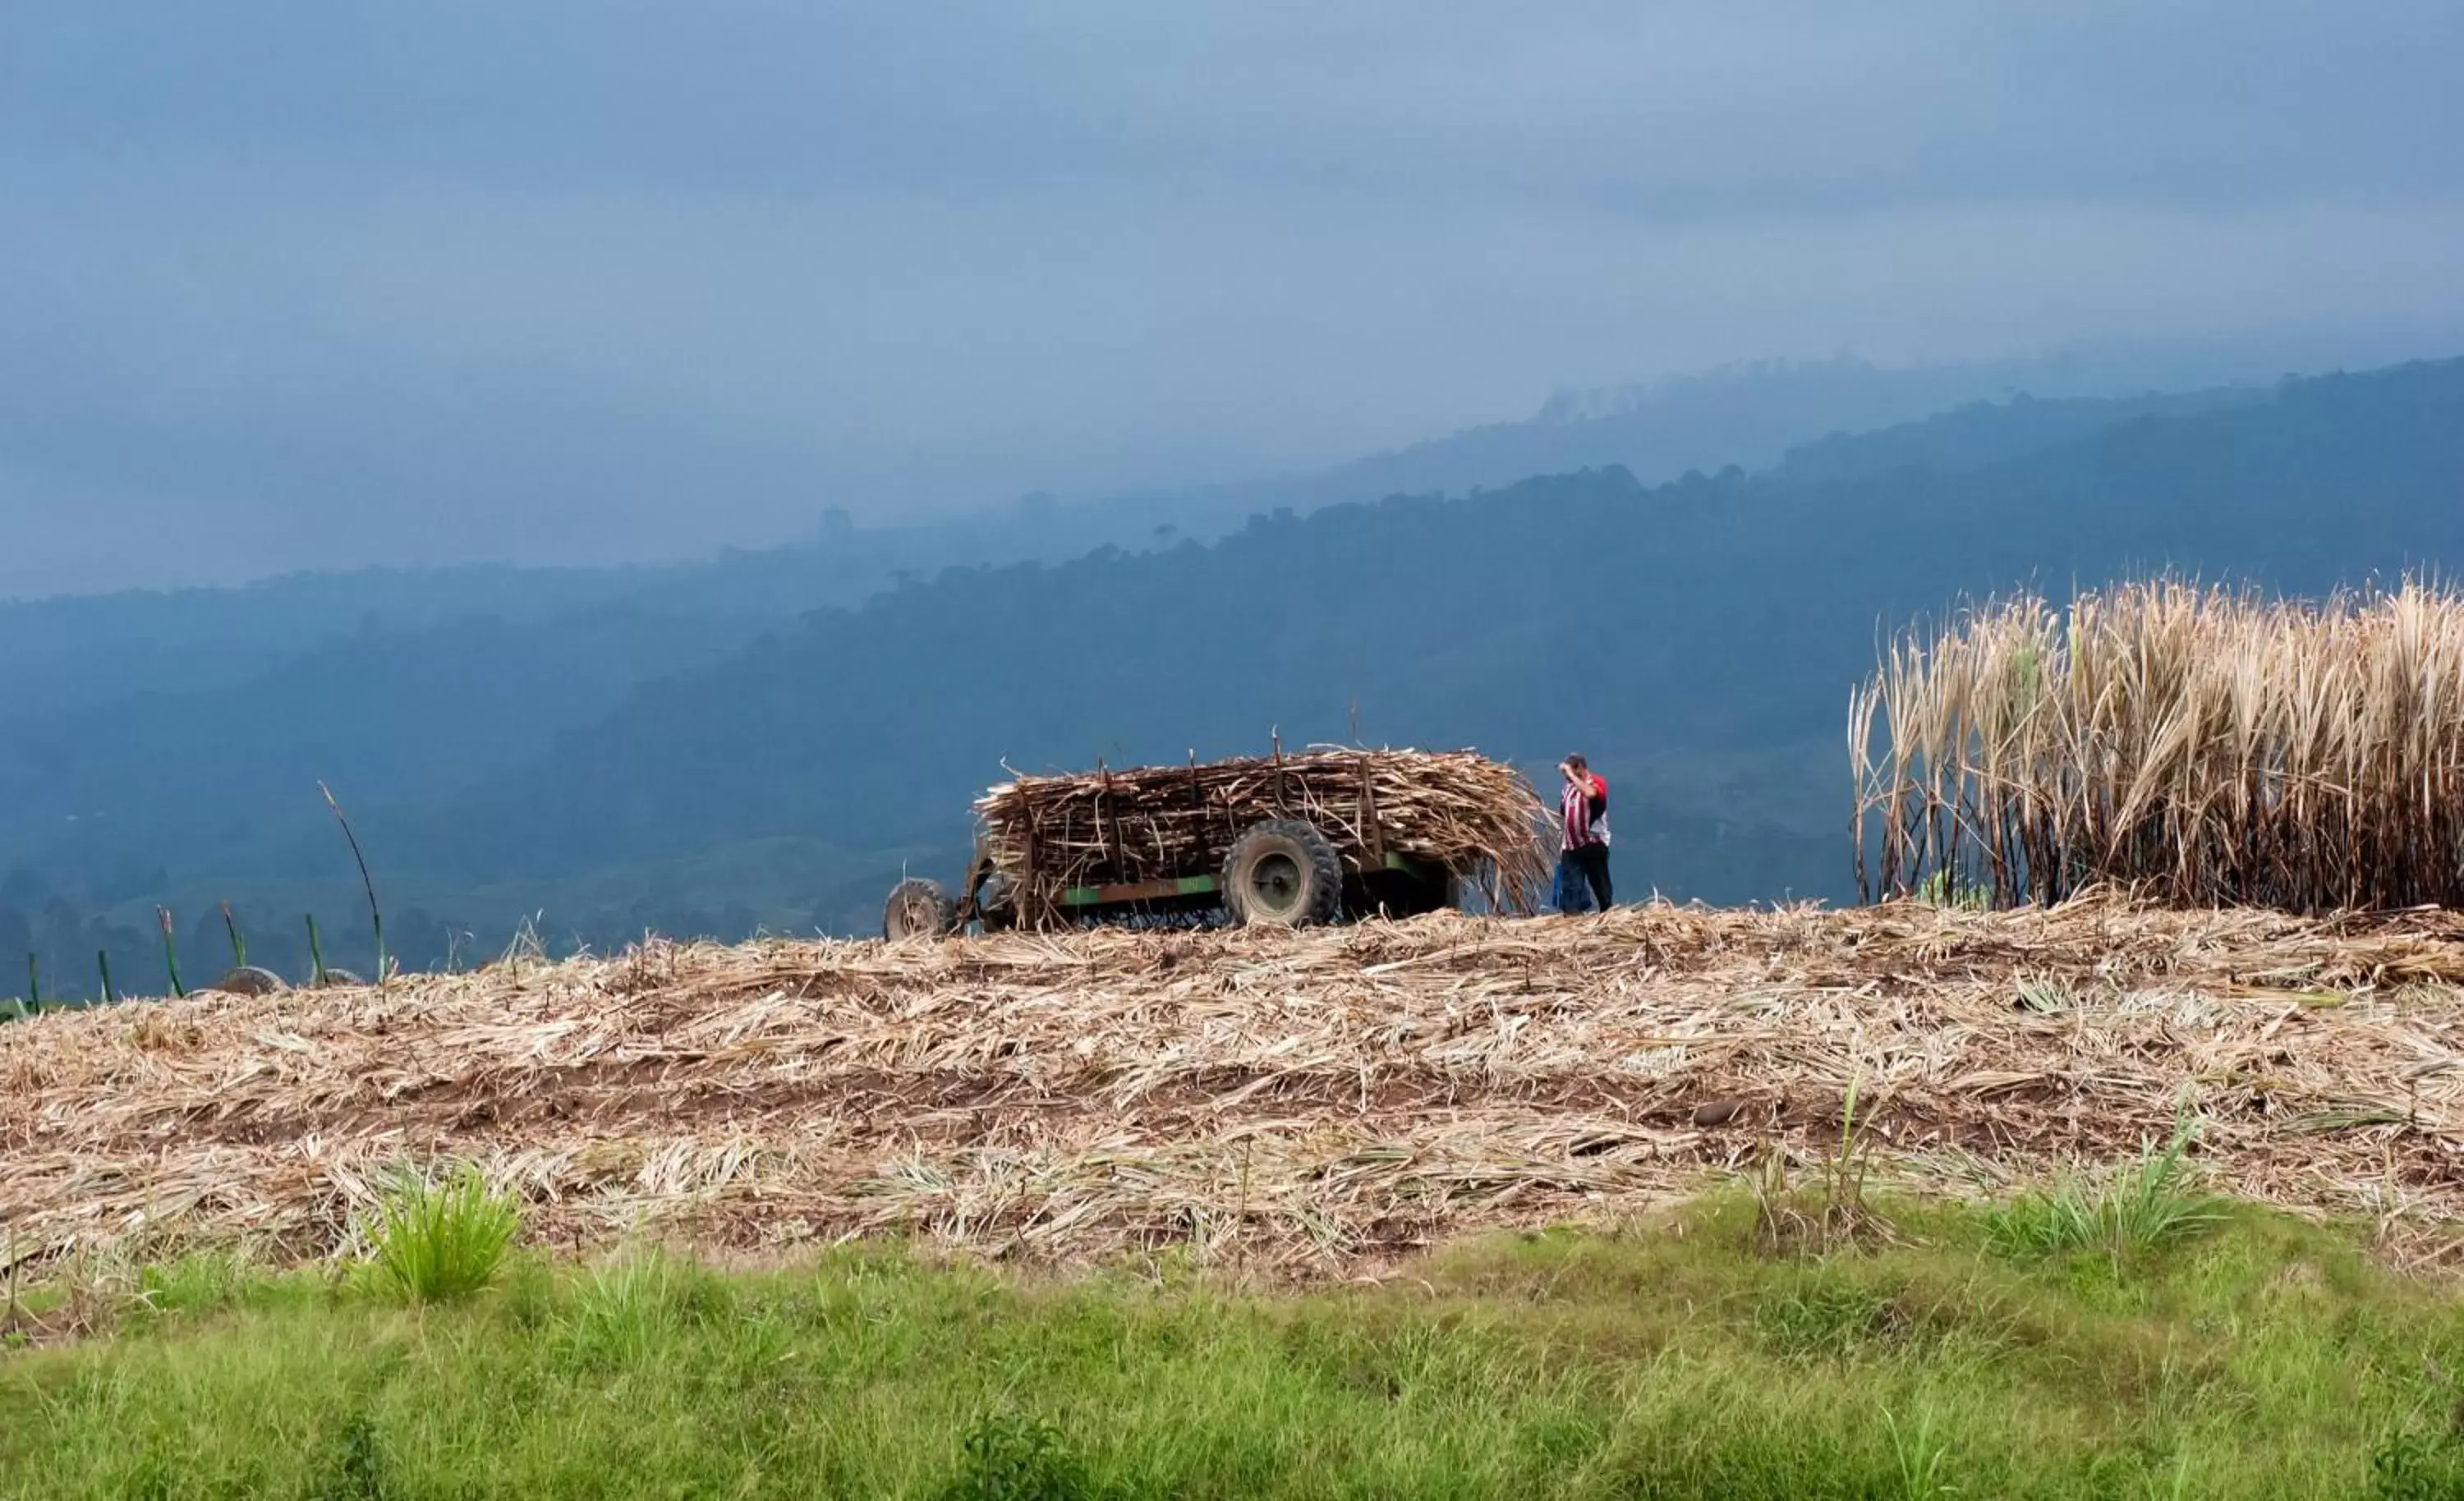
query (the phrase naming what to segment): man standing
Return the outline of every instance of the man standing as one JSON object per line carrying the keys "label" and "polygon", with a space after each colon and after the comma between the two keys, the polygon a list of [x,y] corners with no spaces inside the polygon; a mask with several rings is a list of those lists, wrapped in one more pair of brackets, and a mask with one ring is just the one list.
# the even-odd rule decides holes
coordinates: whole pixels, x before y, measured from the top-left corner
{"label": "man standing", "polygon": [[1568,756],[1559,766],[1563,782],[1560,800],[1561,855],[1556,877],[1555,903],[1560,913],[1580,913],[1594,901],[1604,913],[1612,904],[1607,820],[1607,788],[1604,780],[1591,772],[1584,757],[1578,753]]}

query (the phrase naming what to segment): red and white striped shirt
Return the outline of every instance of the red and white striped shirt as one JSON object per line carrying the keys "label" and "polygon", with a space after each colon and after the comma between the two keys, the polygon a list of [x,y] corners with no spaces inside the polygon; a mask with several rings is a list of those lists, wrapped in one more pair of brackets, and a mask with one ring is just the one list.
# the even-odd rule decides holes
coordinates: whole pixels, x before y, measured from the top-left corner
{"label": "red and white striped shirt", "polygon": [[1581,782],[1566,782],[1561,793],[1561,831],[1564,846],[1568,849],[1608,844],[1608,831],[1605,817],[1606,789],[1602,780],[1586,772]]}

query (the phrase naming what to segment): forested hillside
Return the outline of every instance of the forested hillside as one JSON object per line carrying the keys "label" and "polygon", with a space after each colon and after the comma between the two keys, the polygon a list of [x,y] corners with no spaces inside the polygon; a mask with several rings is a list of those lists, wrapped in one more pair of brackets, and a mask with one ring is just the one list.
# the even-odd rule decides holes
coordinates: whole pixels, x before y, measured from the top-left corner
{"label": "forested hillside", "polygon": [[[1540,764],[1575,746],[1630,778],[1624,826],[1639,838],[1669,816],[1761,817],[1823,801],[1801,778],[1839,779],[1836,749],[1847,685],[1871,664],[1878,629],[1972,592],[2030,579],[2052,585],[2164,566],[2310,591],[2464,555],[2464,363],[2294,384],[2272,401],[2169,419],[2141,418],[2035,455],[1969,470],[1925,466],[1918,433],[1891,435],[1892,467],[1835,481],[1696,476],[1650,489],[1618,468],[1537,480],[1475,499],[1409,498],[1259,520],[1224,542],[1136,556],[1106,552],[1059,567],[953,572],[857,611],[822,614],[717,667],[644,687],[615,716],[429,830],[430,858],[503,869],[630,859],[794,829],[869,845],[954,831],[965,794],[999,770],[1254,750],[1276,726],[1289,742],[1349,734],[1420,744],[1467,744]],[[1781,842],[1766,864],[1699,852],[1628,853],[1629,879],[1726,897],[1841,889],[1842,859]],[[1802,751],[1789,781],[1759,788],[1711,770]]]}
{"label": "forested hillside", "polygon": [[2013,402],[1797,448],[1777,468],[1645,485],[1620,468],[1531,479],[1502,490],[1258,515],[1222,540],[1103,549],[1064,564],[955,568],[737,640],[748,627],[631,601],[580,614],[354,637],[254,682],[53,716],[11,734],[1,757],[0,954],[27,943],[65,968],[102,946],[145,961],[151,903],[171,903],[185,943],[218,945],[214,899],[239,901],[271,958],[297,965],[298,913],[314,907],[366,958],[347,856],[313,791],[321,774],[346,795],[386,891],[397,946],[415,964],[501,943],[514,924],[541,909],[550,940],[616,943],[646,928],[733,933],[758,925],[860,927],[902,866],[949,875],[965,850],[968,798],[1008,764],[1022,769],[1253,751],[1269,736],[1473,746],[1538,767],[1583,748],[1617,785],[1619,886],[1725,901],[1846,892],[1844,701],[1882,630],[1971,594],[2029,579],[2053,589],[2158,566],[2311,591],[2464,556],[2464,360],[2205,396],[2106,402]]}
{"label": "forested hillside", "polygon": [[[619,569],[501,566],[296,574],[249,585],[0,602],[0,727],[71,707],[109,706],[141,693],[221,690],[271,674],[336,642],[375,632],[415,634],[483,616],[528,627],[612,604],[725,626],[741,639],[818,606],[857,603],[906,576],[927,576],[945,567],[1064,560],[1106,544],[1140,548],[1180,539],[1208,540],[1240,527],[1250,514],[1429,491],[1456,493],[1545,474],[1617,464],[1651,482],[1736,463],[1752,470],[1776,463],[1792,445],[1888,425],[2027,390],[2054,408],[2139,389],[2163,371],[2211,370],[2211,381],[2248,373],[2250,357],[2187,353],[2173,359],[2057,357],[1977,364],[1880,369],[1854,359],[1757,365],[1673,380],[1649,388],[1554,402],[1532,419],[1490,424],[1314,472],[1204,486],[1159,487],[1076,503],[1035,492],[1006,507],[954,517],[861,527],[826,500],[816,500],[812,534],[777,547],[659,566]],[[2255,400],[2260,390],[2242,385],[2151,402]],[[2089,426],[2113,418],[2091,401],[2075,404]]]}

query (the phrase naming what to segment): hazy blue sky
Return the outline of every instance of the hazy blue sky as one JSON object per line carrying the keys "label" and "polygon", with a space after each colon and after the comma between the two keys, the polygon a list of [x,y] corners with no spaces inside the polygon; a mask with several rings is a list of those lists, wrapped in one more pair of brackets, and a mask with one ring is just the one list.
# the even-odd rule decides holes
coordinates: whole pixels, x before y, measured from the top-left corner
{"label": "hazy blue sky", "polygon": [[1554,387],[1622,381],[1739,359],[1854,351],[1883,361],[1993,355],[2079,339],[2302,330],[2433,343],[2464,324],[2464,4],[2230,2],[1509,4],[1243,0],[629,4],[622,0],[0,1],[0,595],[373,559],[652,556],[787,535],[833,502],[869,517],[1017,494],[1272,471],[1530,410]]}

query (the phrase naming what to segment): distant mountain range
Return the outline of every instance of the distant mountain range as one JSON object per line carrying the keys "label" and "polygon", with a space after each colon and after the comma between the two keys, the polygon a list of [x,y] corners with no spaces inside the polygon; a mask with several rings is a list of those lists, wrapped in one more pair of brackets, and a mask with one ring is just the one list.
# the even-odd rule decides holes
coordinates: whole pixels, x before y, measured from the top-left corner
{"label": "distant mountain range", "polygon": [[1638,877],[1716,899],[1844,890],[1845,840],[1837,838],[1838,724],[1849,685],[1872,664],[1878,630],[1972,592],[2031,580],[2057,587],[2148,567],[2221,573],[2305,592],[2464,555],[2464,361],[2287,384],[2270,397],[2007,404],[1810,449],[1770,476],[1694,477],[1653,489],[1617,468],[1535,480],[1474,498],[1402,498],[1256,522],[1218,544],[950,575],[851,611],[823,612],[725,662],[638,688],[617,711],[526,772],[428,821],[429,859],[491,870],[647,858],[788,831],[856,845],[958,839],[966,796],[1004,762],[1025,769],[1254,750],[1276,726],[1289,742],[1350,735],[1418,744],[1472,744],[1538,765],[1583,746],[1630,788],[1621,831],[1704,818],[1766,829],[1766,859],[1675,850]]}
{"label": "distant mountain range", "polygon": [[1222,535],[1254,515],[1411,493],[1463,493],[1536,475],[1618,465],[1650,484],[1733,465],[1760,470],[1801,443],[1883,427],[1980,402],[2138,395],[2182,371],[2273,375],[2255,351],[2226,348],[2162,355],[2129,350],[1889,370],[1853,359],[1752,364],[1619,390],[1562,395],[1528,420],[1494,424],[1318,471],[1226,485],[1161,487],[1073,504],[1037,493],[1005,508],[911,525],[858,529],[842,514],[817,513],[812,537],[794,545],[641,568],[470,567],[417,570],[376,568],[278,576],[244,587],[122,593],[0,603],[0,724],[63,708],[106,705],[138,693],[225,688],[285,661],[372,630],[414,632],[488,616],[517,629],[614,605],[654,618],[730,621],[741,640],[813,608],[851,603],[942,568],[1071,558],[1105,544],[1135,550]]}
{"label": "distant mountain range", "polygon": [[[1021,768],[1252,751],[1268,736],[1475,746],[1540,768],[1579,746],[1617,782],[1620,886],[1724,901],[1847,892],[1843,703],[1884,629],[1973,593],[2030,579],[2054,588],[2167,565],[2307,591],[2464,557],[2464,360],[2178,395],[1972,402],[1853,437],[1819,430],[1658,484],[1602,463],[1473,494],[1475,481],[1310,506],[1306,487],[1232,523],[1229,495],[1050,508],[960,533],[842,532],[825,544],[631,573],[506,570],[292,578],[250,590],[17,605],[0,613],[0,672],[15,712],[0,729],[0,962],[21,942],[66,967],[99,946],[144,962],[153,904],[172,907],[185,944],[220,944],[214,900],[231,898],[258,932],[252,954],[297,964],[298,913],[323,912],[339,945],[366,943],[348,863],[314,783],[342,794],[377,864],[398,948],[419,964],[500,945],[516,923],[544,907],[549,938],[616,944],[647,927],[734,935],[758,925],[862,928],[901,868],[950,872],[965,848],[968,798],[1007,763]],[[1393,455],[1357,472],[1475,474],[1556,432],[1564,454],[1624,443],[1676,454],[1677,406],[1463,435],[1445,457]],[[1072,533],[1102,539],[1066,562],[1032,558]]]}

